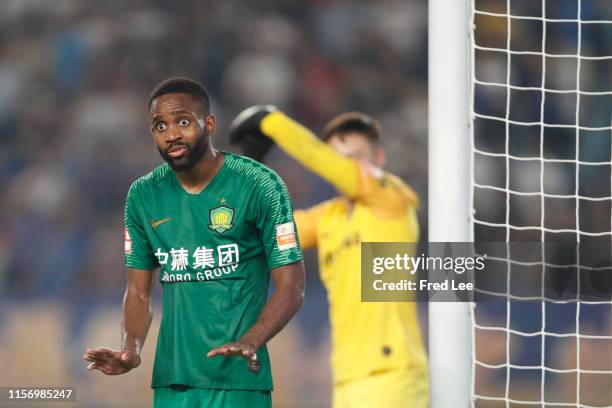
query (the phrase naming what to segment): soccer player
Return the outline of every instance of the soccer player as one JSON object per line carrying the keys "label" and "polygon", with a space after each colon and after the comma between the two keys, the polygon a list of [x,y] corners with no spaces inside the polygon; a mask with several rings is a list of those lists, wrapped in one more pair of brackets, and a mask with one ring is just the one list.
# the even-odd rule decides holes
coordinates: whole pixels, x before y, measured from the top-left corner
{"label": "soccer player", "polygon": [[[300,247],[295,230],[292,207],[285,185],[277,174],[254,160],[214,149],[210,141],[215,129],[215,116],[210,113],[209,96],[200,84],[187,78],[170,78],[157,85],[149,99],[152,135],[161,156],[167,162],[134,182],[128,192],[125,209],[125,260],[128,281],[123,306],[122,350],[103,348],[87,349],[83,358],[91,363],[87,369],[96,369],[108,375],[124,374],[140,364],[140,355],[151,320],[151,293],[153,270],[159,267],[163,294],[163,316],[159,334],[152,381],[155,408],[172,407],[271,407],[272,378],[266,343],[281,330],[302,305],[304,289],[304,272]],[[270,276],[277,287],[272,296],[266,301]]]}
{"label": "soccer player", "polygon": [[353,112],[342,114],[330,121],[323,130],[323,142],[305,128],[272,106],[255,106],[242,112],[233,122],[231,136],[232,142],[242,144],[244,152],[261,160],[273,141],[288,154],[335,186],[341,195],[308,209],[294,212],[302,248],[318,247],[320,276],[328,292],[332,338],[333,408],[409,407],[424,408],[428,406],[428,383],[427,360],[422,342],[415,303],[368,303],[360,301],[360,242],[418,242],[419,228],[417,219],[418,197],[402,180],[380,169],[385,163],[385,153],[379,142],[379,123],[365,114]]}

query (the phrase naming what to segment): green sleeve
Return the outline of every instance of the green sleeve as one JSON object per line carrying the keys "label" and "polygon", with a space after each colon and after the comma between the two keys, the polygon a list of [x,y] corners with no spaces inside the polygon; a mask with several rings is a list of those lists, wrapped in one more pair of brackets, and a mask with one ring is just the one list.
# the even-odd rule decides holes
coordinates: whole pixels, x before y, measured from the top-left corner
{"label": "green sleeve", "polygon": [[137,198],[138,192],[135,182],[130,188],[127,196],[125,208],[124,219],[125,226],[124,233],[124,264],[129,268],[149,270],[153,269],[157,267],[157,261],[145,233],[142,217],[139,217],[139,209],[137,203]]}
{"label": "green sleeve", "polygon": [[303,258],[293,214],[293,206],[284,182],[276,173],[272,173],[264,182],[258,184],[257,217],[256,224],[260,231],[262,243],[266,256],[269,269],[297,262]]}

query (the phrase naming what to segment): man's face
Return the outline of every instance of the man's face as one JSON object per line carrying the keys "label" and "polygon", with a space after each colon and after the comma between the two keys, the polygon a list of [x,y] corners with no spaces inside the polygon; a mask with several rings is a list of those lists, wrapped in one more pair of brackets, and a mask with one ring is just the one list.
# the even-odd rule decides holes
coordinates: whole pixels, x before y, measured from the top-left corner
{"label": "man's face", "polygon": [[383,167],[385,163],[385,155],[382,148],[371,143],[367,138],[367,137],[357,132],[351,132],[343,134],[337,134],[332,136],[328,139],[328,143],[338,154],[355,159],[359,161],[366,161],[379,167]]}
{"label": "man's face", "polygon": [[191,95],[183,93],[170,93],[159,97],[153,100],[150,110],[151,120],[151,131],[160,154],[165,161],[176,171],[190,170],[205,154],[209,147],[208,136],[214,132],[215,122],[214,115],[205,115],[200,102],[194,99]]}

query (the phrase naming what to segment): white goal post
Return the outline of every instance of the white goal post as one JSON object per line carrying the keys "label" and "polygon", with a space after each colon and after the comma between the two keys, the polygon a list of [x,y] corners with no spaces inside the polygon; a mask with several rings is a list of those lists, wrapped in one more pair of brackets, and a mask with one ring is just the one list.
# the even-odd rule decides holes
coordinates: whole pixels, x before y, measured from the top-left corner
{"label": "white goal post", "polygon": [[[468,0],[429,0],[428,113],[428,238],[430,242],[471,242],[470,191],[470,134],[469,130],[470,70],[470,6]],[[429,364],[430,404],[431,408],[466,407],[471,404],[471,352],[472,348],[471,331],[470,304],[458,302],[429,302]]]}

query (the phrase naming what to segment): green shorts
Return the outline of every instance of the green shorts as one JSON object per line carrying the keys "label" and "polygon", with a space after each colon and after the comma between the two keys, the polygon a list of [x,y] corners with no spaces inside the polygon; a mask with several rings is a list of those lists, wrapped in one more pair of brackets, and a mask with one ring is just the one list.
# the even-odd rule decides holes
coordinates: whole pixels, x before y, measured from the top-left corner
{"label": "green shorts", "polygon": [[194,388],[182,386],[170,386],[172,387],[154,388],[153,408],[262,408],[272,408],[271,391],[247,390],[222,390],[199,388]]}

